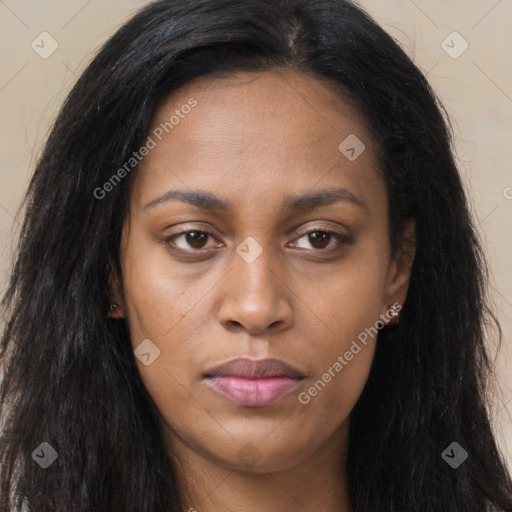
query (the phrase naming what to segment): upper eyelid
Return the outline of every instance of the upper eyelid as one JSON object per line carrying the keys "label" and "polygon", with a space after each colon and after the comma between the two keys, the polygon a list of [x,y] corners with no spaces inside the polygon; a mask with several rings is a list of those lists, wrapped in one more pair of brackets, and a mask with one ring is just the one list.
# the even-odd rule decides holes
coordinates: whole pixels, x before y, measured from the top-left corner
{"label": "upper eyelid", "polygon": [[[189,233],[194,232],[206,233],[211,236],[217,238],[217,235],[211,229],[205,228],[200,227],[198,228],[194,228],[184,229],[169,236],[168,238],[178,237],[178,236]],[[301,237],[312,232],[320,231],[336,233],[342,235],[344,233],[340,233],[334,228],[323,226],[313,226],[298,234]]]}
{"label": "upper eyelid", "polygon": [[[298,240],[299,239],[311,233],[318,232],[326,232],[343,238],[345,237],[349,239],[350,235],[341,233],[334,229],[322,226],[314,226],[297,235]],[[195,232],[205,233],[209,236],[217,240],[217,236],[211,231],[207,229],[201,228],[192,228],[190,229],[186,229],[171,235],[165,239],[167,240],[171,240],[190,233]],[[198,252],[206,249],[189,249],[193,251]],[[339,244],[343,241],[338,240]]]}
{"label": "upper eyelid", "polygon": [[[301,236],[312,231],[325,231],[338,232],[339,230],[343,230],[347,231],[346,235],[349,236],[351,229],[342,223],[331,221],[310,221],[302,223],[300,226],[289,230],[286,233],[287,236],[294,232],[302,232]],[[218,229],[203,225],[200,223],[196,226],[186,227],[175,233],[169,236],[171,237],[195,231],[208,233],[212,236],[217,237],[215,233]],[[303,226],[308,224],[311,222],[334,222],[339,226],[337,227],[322,225],[318,225],[304,228]],[[169,226],[165,230],[169,229],[173,226]],[[340,233],[338,234],[342,235],[345,233]]]}

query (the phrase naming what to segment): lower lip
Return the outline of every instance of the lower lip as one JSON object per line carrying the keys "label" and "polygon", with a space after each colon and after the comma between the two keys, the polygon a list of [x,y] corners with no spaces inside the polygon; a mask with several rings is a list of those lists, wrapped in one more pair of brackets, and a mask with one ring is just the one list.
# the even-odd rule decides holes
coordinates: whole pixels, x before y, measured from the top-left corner
{"label": "lower lip", "polygon": [[297,388],[300,384],[302,379],[294,379],[285,377],[279,378],[251,379],[236,377],[212,377],[207,379],[207,383],[230,400],[238,405],[252,407],[261,407],[271,405]]}

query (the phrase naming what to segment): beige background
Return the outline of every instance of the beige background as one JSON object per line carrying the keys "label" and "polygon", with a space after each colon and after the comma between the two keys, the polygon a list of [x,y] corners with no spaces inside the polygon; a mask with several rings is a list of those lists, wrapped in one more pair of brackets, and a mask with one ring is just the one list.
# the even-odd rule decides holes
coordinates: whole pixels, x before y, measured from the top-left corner
{"label": "beige background", "polygon": [[[512,217],[512,68],[511,61],[512,1],[506,0],[359,0],[359,4],[368,10],[384,28],[400,41],[408,53],[427,75],[436,92],[440,95],[451,118],[456,135],[456,150],[488,256],[493,277],[492,290],[498,316],[503,326],[503,345],[496,357],[501,393],[496,401],[493,418],[498,438],[512,470],[512,279],[510,259],[512,240],[510,225]],[[0,0],[0,194],[0,287],[4,289],[19,226],[15,214],[52,121],[71,86],[99,47],[116,28],[147,2],[131,0]],[[58,48],[46,59],[41,58],[30,45],[44,30],[58,42]],[[469,46],[465,52],[453,59],[465,46],[464,40]]]}

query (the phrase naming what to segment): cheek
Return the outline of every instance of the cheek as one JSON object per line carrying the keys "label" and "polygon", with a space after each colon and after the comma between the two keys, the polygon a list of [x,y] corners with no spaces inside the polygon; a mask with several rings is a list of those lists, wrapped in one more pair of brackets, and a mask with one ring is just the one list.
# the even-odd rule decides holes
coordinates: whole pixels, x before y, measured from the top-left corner
{"label": "cheek", "polygon": [[[363,343],[358,338],[347,341],[334,343],[328,349],[329,354],[321,371],[310,379],[298,395],[298,401],[310,415],[318,420],[320,424],[331,424],[334,428],[348,417],[364,388],[371,368],[375,347],[375,340],[367,340]],[[337,346],[337,350],[332,350],[333,346]]]}
{"label": "cheek", "polygon": [[324,423],[333,426],[347,418],[358,399],[366,383],[372,363],[378,331],[382,324],[377,323],[380,319],[386,274],[386,258],[380,256],[376,246],[366,244],[363,251],[359,251],[342,262],[330,278],[318,280],[314,286],[305,288],[305,300],[321,321],[316,328],[317,332],[314,354],[316,361],[316,372],[298,398],[303,407],[311,412],[311,417],[321,418]]}
{"label": "cheek", "polygon": [[334,317],[328,325],[333,332],[325,333],[325,337],[317,337],[318,343],[315,347],[314,356],[316,360],[316,372],[297,393],[297,400],[303,419],[302,424],[305,432],[310,432],[311,442],[318,438],[328,437],[347,421],[365,386],[369,375],[375,350],[376,338],[375,322],[373,312],[366,309],[363,303],[347,295],[347,300],[340,300],[332,313]]}
{"label": "cheek", "polygon": [[[186,316],[188,324],[194,316],[191,312],[197,307],[205,293],[206,286],[191,286],[191,283],[197,282],[197,278],[188,273],[185,277],[179,266],[170,264],[170,259],[165,250],[154,242],[151,244],[139,245],[146,250],[137,250],[137,241],[134,236],[129,245],[125,254],[125,265],[123,269],[125,313],[134,345],[146,338],[154,338],[154,341],[175,338],[175,334],[182,326],[182,321]],[[185,346],[193,346],[195,339],[192,335]]]}
{"label": "cheek", "polygon": [[170,264],[166,251],[154,243],[145,245],[139,243],[135,236],[136,232],[126,247],[123,269],[124,299],[125,313],[134,350],[145,340],[151,340],[150,352],[154,351],[155,357],[151,354],[149,366],[137,358],[136,363],[144,384],[155,404],[169,423],[178,424],[184,418],[192,418],[202,410],[190,397],[190,392],[197,379],[197,355],[205,351],[204,343],[208,317],[203,309],[207,303],[206,293],[216,282],[208,277],[202,279],[197,270],[191,269],[185,274],[177,265]]}
{"label": "cheek", "polygon": [[366,328],[374,325],[382,311],[385,292],[387,271],[387,258],[382,256],[383,250],[374,243],[364,243],[351,252],[335,266],[326,270],[325,275],[318,276],[302,284],[301,298],[316,314],[322,325],[327,337],[338,342],[333,342],[328,345],[336,351],[342,350],[346,343],[357,337]]}

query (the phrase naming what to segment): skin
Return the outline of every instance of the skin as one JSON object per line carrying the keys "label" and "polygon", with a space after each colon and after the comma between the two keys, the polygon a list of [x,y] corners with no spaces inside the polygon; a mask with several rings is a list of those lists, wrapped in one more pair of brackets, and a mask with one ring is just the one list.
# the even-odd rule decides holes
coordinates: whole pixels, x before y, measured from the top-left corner
{"label": "skin", "polygon": [[[317,510],[348,511],[345,465],[350,414],[367,380],[377,340],[370,337],[360,350],[306,405],[297,400],[348,350],[358,335],[385,315],[391,304],[405,302],[413,256],[410,246],[391,257],[388,235],[387,195],[375,154],[375,146],[357,111],[329,83],[295,71],[278,69],[262,73],[241,73],[227,77],[196,79],[172,94],[157,109],[152,131],[194,96],[198,104],[144,159],[134,178],[129,214],[121,244],[121,275],[112,283],[112,294],[119,307],[110,315],[127,319],[134,348],[148,338],[160,349],[160,355],[148,367],[136,359],[143,381],[162,416],[171,457],[176,465],[188,510],[265,512]],[[243,407],[233,403],[203,383],[204,371],[240,356],[258,359],[277,357],[307,375],[298,389],[268,407]],[[364,206],[346,200],[295,212],[282,207],[283,196],[343,188],[361,200]],[[207,191],[233,204],[229,210],[208,210],[173,199],[146,206],[170,189]],[[337,147],[350,134],[355,134],[367,147],[355,161],[348,160]],[[235,251],[248,236],[256,240],[263,252],[250,264]],[[211,231],[212,237],[187,236],[171,237],[185,231]],[[321,233],[327,229],[349,238],[345,242]],[[252,466],[238,456],[244,451],[255,456]]]}

